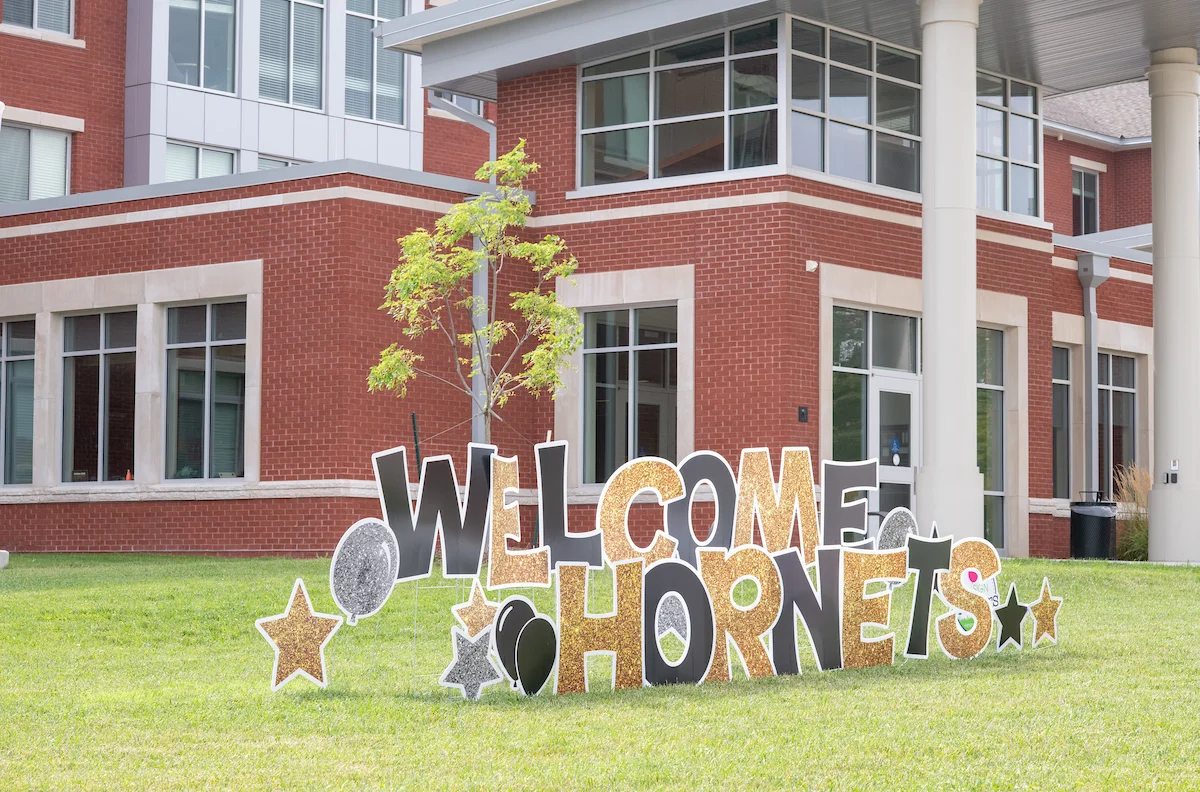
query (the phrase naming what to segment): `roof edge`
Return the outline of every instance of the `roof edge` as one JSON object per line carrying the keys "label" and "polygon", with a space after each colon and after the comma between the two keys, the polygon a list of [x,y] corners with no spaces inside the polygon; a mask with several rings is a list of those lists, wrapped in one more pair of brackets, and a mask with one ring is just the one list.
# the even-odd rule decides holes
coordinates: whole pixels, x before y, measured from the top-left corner
{"label": "roof edge", "polygon": [[1151,137],[1140,137],[1128,138],[1111,136],[1069,125],[1044,119],[1043,128],[1045,132],[1055,134],[1060,138],[1111,151],[1120,150],[1129,150],[1148,147],[1151,143]]}
{"label": "roof edge", "polygon": [[387,21],[374,30],[382,46],[420,56],[426,43],[450,36],[490,27],[513,20],[547,11],[553,8],[576,3],[582,0],[459,0],[458,1]]}

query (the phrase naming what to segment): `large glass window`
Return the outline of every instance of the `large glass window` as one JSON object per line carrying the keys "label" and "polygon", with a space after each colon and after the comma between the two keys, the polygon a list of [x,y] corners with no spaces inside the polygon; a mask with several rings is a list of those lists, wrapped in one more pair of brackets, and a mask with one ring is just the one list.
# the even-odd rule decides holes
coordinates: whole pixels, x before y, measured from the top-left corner
{"label": "large glass window", "polygon": [[273,101],[318,109],[322,107],[323,78],[322,69],[324,25],[323,0],[262,0],[260,26],[260,97]]}
{"label": "large glass window", "polygon": [[174,479],[205,478],[239,478],[244,476],[246,349],[246,304],[241,302],[169,308],[167,342],[166,451],[167,477]]}
{"label": "large glass window", "polygon": [[1,20],[5,23],[29,28],[33,28],[66,34],[72,34],[72,0],[4,0]]}
{"label": "large glass window", "polygon": [[1036,87],[979,71],[977,76],[976,136],[977,140],[977,207],[1037,217],[1041,212],[1040,189],[1040,160],[1041,142],[1038,91]]}
{"label": "large glass window", "polygon": [[4,122],[0,127],[0,203],[16,201],[34,200],[65,195],[68,189],[70,135],[64,132],[16,126]]}
{"label": "large glass window", "polygon": [[235,156],[234,152],[169,142],[166,146],[166,161],[165,180],[169,182],[233,174],[235,168]]}
{"label": "large glass window", "polygon": [[346,102],[345,111],[347,115],[399,124],[404,123],[404,55],[396,50],[384,49],[372,33],[372,28],[404,14],[404,0],[347,0],[346,39]]}
{"label": "large glass window", "polygon": [[978,467],[984,478],[984,524],[985,538],[997,548],[1005,548],[1004,459],[1004,334],[1000,329],[977,328],[977,453]]}
{"label": "large glass window", "polygon": [[919,54],[793,18],[791,25],[791,58],[792,162],[796,166],[914,192],[920,189],[920,58]]}
{"label": "large glass window", "polygon": [[1073,235],[1078,235],[1095,233],[1099,231],[1099,205],[1098,200],[1099,174],[1094,172],[1075,169],[1073,173]]}
{"label": "large glass window", "polygon": [[671,306],[590,312],[585,314],[584,375],[585,405],[584,482],[603,483],[621,465],[635,457],[656,456],[676,461],[676,445],[678,372],[678,331],[677,308]]}
{"label": "large glass window", "polygon": [[1101,352],[1098,356],[1098,424],[1099,484],[1105,497],[1112,497],[1116,490],[1115,482],[1118,472],[1136,463],[1136,424],[1137,368],[1135,358]]}
{"label": "large glass window", "polygon": [[134,476],[134,447],[137,319],[135,310],[124,312],[67,317],[64,322],[63,417],[62,478],[64,482],[86,482],[132,480]]}
{"label": "large glass window", "polygon": [[0,458],[4,484],[32,484],[32,478],[35,353],[35,322],[31,320],[0,322]]}
{"label": "large glass window", "polygon": [[1071,359],[1069,349],[1054,346],[1052,364],[1052,457],[1053,498],[1071,498],[1070,486],[1070,391],[1071,387],[1070,366]]}
{"label": "large glass window", "polygon": [[771,165],[778,163],[778,20],[771,20],[583,68],[581,80],[581,185],[592,186]]}
{"label": "large glass window", "polygon": [[168,51],[168,81],[233,93],[236,55],[236,0],[169,0]]}

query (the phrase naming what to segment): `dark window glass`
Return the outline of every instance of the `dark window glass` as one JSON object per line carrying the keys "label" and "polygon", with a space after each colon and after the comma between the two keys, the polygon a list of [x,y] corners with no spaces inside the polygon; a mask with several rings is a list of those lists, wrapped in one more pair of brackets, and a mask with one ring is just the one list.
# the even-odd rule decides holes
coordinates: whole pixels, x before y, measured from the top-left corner
{"label": "dark window glass", "polygon": [[206,336],[207,306],[200,305],[168,309],[168,344],[204,342]]}
{"label": "dark window glass", "polygon": [[65,357],[63,390],[64,396],[63,437],[63,481],[68,482],[93,482],[99,480],[100,402],[101,371],[99,355]]}
{"label": "dark window glass", "polygon": [[824,65],[820,63],[798,56],[792,56],[792,103],[794,107],[809,110],[820,111],[824,110]]}
{"label": "dark window glass", "polygon": [[1052,448],[1053,498],[1071,498],[1069,483],[1070,449],[1070,385],[1056,382],[1053,386],[1052,423]]}
{"label": "dark window glass", "polygon": [[131,311],[105,315],[105,349],[111,349],[132,348],[136,347],[137,325],[137,317],[136,312]]}
{"label": "dark window glass", "polygon": [[582,183],[586,186],[620,183],[645,179],[649,177],[649,127],[636,128],[584,135],[582,143]]}
{"label": "dark window glass", "polygon": [[585,68],[583,72],[583,77],[589,77],[647,68],[649,67],[649,53],[647,52],[621,58]]}
{"label": "dark window glass", "polygon": [[674,349],[642,350],[636,352],[636,383],[637,406],[635,417],[634,435],[636,442],[635,456],[657,456],[673,461],[676,457],[676,425],[677,356]]}
{"label": "dark window glass", "polygon": [[618,466],[626,462],[629,412],[628,351],[585,355],[585,449],[585,482],[598,483],[606,481]]}
{"label": "dark window glass", "polygon": [[871,78],[867,75],[831,66],[830,71],[829,102],[829,113],[836,117],[858,123],[871,123]]}
{"label": "dark window glass", "polygon": [[135,411],[136,389],[136,355],[133,351],[104,356],[105,414],[104,418],[105,448],[101,478],[107,481],[117,481],[135,477],[134,462]]}
{"label": "dark window glass", "polygon": [[1098,229],[1098,185],[1099,177],[1097,173],[1074,170],[1073,175],[1073,235],[1097,233]]}
{"label": "dark window glass", "polygon": [[[4,484],[32,484],[34,386],[34,359],[10,360],[6,365],[5,377],[4,442]],[[9,324],[10,332],[14,324]]]}
{"label": "dark window glass", "polygon": [[832,414],[833,440],[833,460],[838,461],[859,461],[866,458],[867,427],[867,389],[868,379],[866,375],[835,371],[832,375],[833,395]]}
{"label": "dark window glass", "polygon": [[772,55],[744,58],[732,61],[730,65],[731,93],[731,110],[775,104],[778,99],[777,55]]}
{"label": "dark window glass", "polygon": [[919,175],[920,171],[919,152],[919,142],[878,133],[876,137],[876,183],[913,192],[919,192]]}
{"label": "dark window glass", "polygon": [[585,347],[591,349],[625,346],[629,345],[629,312],[625,310],[590,312],[585,315]]}
{"label": "dark window glass", "polygon": [[167,477],[173,479],[204,478],[204,437],[206,382],[206,349],[202,347],[168,350],[167,363]]}
{"label": "dark window glass", "polygon": [[1002,550],[1005,546],[1004,513],[1004,497],[995,495],[984,495],[984,520],[985,538],[995,547]]}
{"label": "dark window glass", "polygon": [[643,122],[649,120],[649,74],[637,74],[583,83],[583,128],[603,127]]}
{"label": "dark window glass", "polygon": [[977,405],[978,437],[977,456],[979,468],[984,477],[984,490],[989,491],[1004,491],[1003,452],[1003,391],[979,387],[977,391]]}
{"label": "dark window glass", "polygon": [[876,124],[883,129],[916,135],[920,133],[919,123],[920,109],[920,93],[917,89],[884,80],[877,80],[876,85],[877,91]]}
{"label": "dark window glass", "polygon": [[872,354],[871,367],[912,372],[917,371],[917,323],[915,318],[877,312],[873,314],[872,327]]}
{"label": "dark window glass", "polygon": [[[662,307],[639,309],[635,310],[637,327],[636,344],[641,345],[654,345],[678,342],[678,333],[677,306]],[[617,311],[588,315],[612,317],[617,314],[616,322],[628,321],[628,311]],[[628,343],[628,334],[620,331],[619,335],[625,340],[619,340],[617,344],[608,344],[607,346],[622,345]]]}
{"label": "dark window glass", "polygon": [[771,165],[777,163],[777,132],[778,126],[777,111],[771,111],[735,115],[730,119],[731,127],[730,169],[735,169]]}
{"label": "dark window glass", "polygon": [[880,74],[915,83],[920,83],[920,56],[882,45],[876,45],[876,69]]}
{"label": "dark window glass", "polygon": [[831,30],[829,34],[830,48],[829,56],[833,60],[866,70],[871,69],[871,61],[870,42],[857,37]]}
{"label": "dark window glass", "polygon": [[724,170],[724,119],[720,117],[659,126],[656,130],[656,175],[661,177],[678,176]]}
{"label": "dark window glass", "polygon": [[1010,105],[1014,110],[1030,114],[1037,114],[1037,104],[1036,89],[1032,86],[1027,85],[1014,81],[1010,82]]}
{"label": "dark window glass", "polygon": [[67,317],[64,322],[65,352],[100,350],[100,314],[90,314],[92,315]]}
{"label": "dark window glass", "polygon": [[723,63],[711,63],[703,65],[661,71],[656,74],[657,107],[656,118],[663,119],[719,112],[724,109],[724,74],[725,68]]}
{"label": "dark window glass", "polygon": [[721,57],[725,54],[725,37],[723,33],[712,36],[675,45],[658,50],[656,57],[656,65],[663,66],[678,63]]}
{"label": "dark window glass", "polygon": [[777,21],[773,19],[732,31],[732,54],[739,54],[763,50],[776,49],[778,42]]}
{"label": "dark window glass", "polygon": [[246,304],[242,302],[235,303],[217,304],[212,306],[213,317],[212,328],[212,341],[242,340],[246,338]]}
{"label": "dark window glass", "polygon": [[1003,368],[1003,331],[994,329],[982,328],[977,328],[977,383],[1000,386],[1004,385]]}
{"label": "dark window glass", "polygon": [[866,342],[867,336],[868,312],[859,310],[834,306],[833,311],[833,366],[863,369],[868,367]]}
{"label": "dark window glass", "polygon": [[12,322],[7,325],[7,347],[9,356],[33,355],[35,351],[36,334],[34,321],[28,321]]}
{"label": "dark window glass", "polygon": [[977,101],[1002,106],[1004,105],[1004,83],[1002,79],[981,73],[977,73]]}
{"label": "dark window glass", "polygon": [[1038,216],[1038,199],[1037,170],[1032,168],[1013,164],[1011,168],[1011,211],[1028,216]]}
{"label": "dark window glass", "polygon": [[1052,359],[1052,379],[1070,381],[1070,353],[1069,349],[1061,347],[1054,347]]}
{"label": "dark window glass", "polygon": [[230,345],[211,348],[212,362],[212,387],[210,407],[210,464],[209,477],[214,478],[244,477],[245,380],[246,376],[245,345]]}
{"label": "dark window glass", "polygon": [[824,28],[794,18],[792,22],[792,39],[791,46],[793,50],[819,56],[824,56]]}
{"label": "dark window glass", "polygon": [[1111,356],[1112,376],[1112,383],[1113,387],[1129,388],[1131,389],[1135,387],[1136,378],[1135,373],[1136,366],[1133,358],[1115,355]]}

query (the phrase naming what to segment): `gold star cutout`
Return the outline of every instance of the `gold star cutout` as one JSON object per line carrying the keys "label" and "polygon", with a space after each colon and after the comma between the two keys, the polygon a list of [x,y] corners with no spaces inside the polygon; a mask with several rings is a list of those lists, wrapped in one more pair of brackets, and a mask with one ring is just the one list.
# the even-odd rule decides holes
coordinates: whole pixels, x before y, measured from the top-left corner
{"label": "gold star cutout", "polygon": [[487,601],[480,586],[478,579],[475,578],[470,601],[452,608],[453,613],[466,629],[468,637],[474,637],[493,623],[499,606]]}
{"label": "gold star cutout", "polygon": [[315,613],[312,609],[308,595],[302,580],[297,579],[286,614],[256,620],[256,626],[275,650],[272,690],[277,690],[297,675],[304,675],[323,689],[327,683],[323,647],[341,625],[341,617]]}
{"label": "gold star cutout", "polygon": [[1037,646],[1043,638],[1047,638],[1053,643],[1057,643],[1057,614],[1063,601],[1062,597],[1053,597],[1051,593],[1048,578],[1044,578],[1040,599],[1029,607],[1035,619],[1034,641],[1032,645]]}

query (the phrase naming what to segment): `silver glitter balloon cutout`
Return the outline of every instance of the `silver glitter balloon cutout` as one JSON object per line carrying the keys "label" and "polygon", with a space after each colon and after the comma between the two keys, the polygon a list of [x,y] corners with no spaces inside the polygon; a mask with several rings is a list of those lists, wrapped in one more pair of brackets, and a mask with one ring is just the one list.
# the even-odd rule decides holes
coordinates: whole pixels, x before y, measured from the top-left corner
{"label": "silver glitter balloon cutout", "polygon": [[399,550],[395,536],[389,527],[378,519],[363,519],[349,528],[339,542],[331,562],[330,587],[336,604],[347,616],[348,623],[353,626],[359,618],[370,616],[381,610],[389,597],[396,580],[399,567]]}
{"label": "silver glitter balloon cutout", "polygon": [[501,681],[502,676],[496,668],[490,654],[492,627],[487,627],[473,639],[456,626],[451,628],[454,656],[452,661],[439,679],[439,685],[459,690],[466,699],[478,700],[483,688]]}
{"label": "silver glitter balloon cutout", "polygon": [[670,632],[674,632],[679,639],[686,644],[688,640],[689,630],[689,618],[685,603],[677,593],[670,592],[660,601],[656,617],[656,638],[660,640]]}
{"label": "silver glitter balloon cutout", "polygon": [[919,533],[916,520],[911,511],[903,507],[896,507],[886,516],[880,526],[875,547],[879,550],[890,550],[906,547],[908,535]]}

